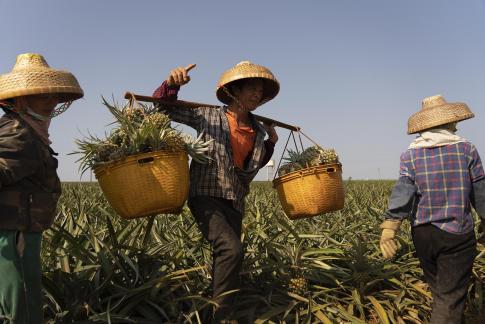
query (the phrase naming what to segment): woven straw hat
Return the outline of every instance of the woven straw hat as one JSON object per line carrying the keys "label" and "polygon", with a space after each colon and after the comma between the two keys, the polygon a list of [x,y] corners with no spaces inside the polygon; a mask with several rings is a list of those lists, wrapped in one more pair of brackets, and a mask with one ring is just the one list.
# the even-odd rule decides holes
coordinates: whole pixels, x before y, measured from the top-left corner
{"label": "woven straw hat", "polygon": [[222,103],[228,104],[232,101],[230,97],[227,93],[228,85],[234,81],[249,78],[261,78],[264,82],[264,86],[263,103],[273,99],[278,93],[280,88],[279,83],[271,71],[267,68],[263,66],[252,63],[249,61],[242,61],[222,74],[219,80],[216,90],[217,97]]}
{"label": "woven straw hat", "polygon": [[84,93],[75,77],[70,72],[51,69],[41,54],[24,53],[17,56],[16,63],[10,73],[0,75],[0,100],[8,99],[20,96],[42,94],[59,94],[59,103],[73,101],[82,97]]}
{"label": "woven straw hat", "polygon": [[449,103],[440,95],[436,95],[430,97],[424,98],[422,102],[422,110],[412,115],[408,120],[408,134],[412,134],[420,132],[427,129],[450,123],[469,119],[474,117],[474,115],[465,103]]}

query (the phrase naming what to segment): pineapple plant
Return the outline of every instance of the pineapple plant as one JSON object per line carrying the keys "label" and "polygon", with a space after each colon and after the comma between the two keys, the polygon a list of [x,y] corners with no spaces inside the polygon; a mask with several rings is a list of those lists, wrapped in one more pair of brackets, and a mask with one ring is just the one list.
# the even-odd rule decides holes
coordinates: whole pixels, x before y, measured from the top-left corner
{"label": "pineapple plant", "polygon": [[278,175],[282,176],[288,173],[296,171],[302,169],[314,166],[322,165],[339,163],[339,157],[334,149],[324,149],[318,146],[311,146],[303,151],[299,152],[291,150],[287,150],[289,156],[282,159],[286,162],[278,169]]}
{"label": "pineapple plant", "polygon": [[307,280],[304,275],[305,270],[302,264],[302,257],[301,242],[297,245],[291,245],[286,247],[290,261],[289,272],[288,291],[295,294],[303,296],[308,292],[308,284]]}
{"label": "pineapple plant", "polygon": [[78,161],[82,172],[102,164],[124,159],[128,156],[155,151],[179,152],[184,151],[188,153],[195,162],[206,163],[209,159],[207,155],[210,142],[203,141],[201,137],[193,138],[172,127],[170,118],[165,114],[160,112],[152,105],[142,105],[135,106],[130,102],[121,108],[116,103],[110,104],[103,97],[103,104],[115,118],[113,130],[103,138],[90,135],[83,139],[74,140],[79,149],[72,153],[82,155]]}
{"label": "pineapple plant", "polygon": [[291,269],[291,277],[289,281],[288,287],[290,292],[291,292],[298,295],[305,295],[308,290],[308,284],[306,279],[304,276],[303,271],[300,267],[296,266],[292,266]]}

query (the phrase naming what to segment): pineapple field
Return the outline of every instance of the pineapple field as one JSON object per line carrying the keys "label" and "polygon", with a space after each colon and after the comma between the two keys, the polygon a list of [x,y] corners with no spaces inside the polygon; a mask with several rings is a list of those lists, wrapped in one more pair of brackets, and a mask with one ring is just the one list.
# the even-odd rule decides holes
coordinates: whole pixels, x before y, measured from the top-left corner
{"label": "pineapple field", "polygon": [[[254,183],[246,200],[246,213],[243,225],[243,236],[245,258],[241,275],[243,289],[238,292],[236,315],[240,323],[426,323],[430,315],[431,294],[423,280],[418,261],[413,255],[414,250],[409,232],[409,222],[405,222],[399,237],[401,248],[394,260],[382,260],[379,249],[380,224],[394,181],[345,181],[345,206],[343,210],[306,219],[290,221],[283,212],[275,190],[266,182]],[[116,215],[105,199],[97,183],[64,183],[55,226],[45,232],[42,251],[43,281],[45,299],[44,312],[47,323],[202,323],[203,314],[213,303],[210,299],[210,280],[211,252],[208,244],[202,237],[187,207],[178,215],[163,215],[127,221]],[[484,302],[483,295],[485,269],[484,246],[478,246],[479,254],[476,259],[468,295],[467,317],[470,323],[483,323]]]}

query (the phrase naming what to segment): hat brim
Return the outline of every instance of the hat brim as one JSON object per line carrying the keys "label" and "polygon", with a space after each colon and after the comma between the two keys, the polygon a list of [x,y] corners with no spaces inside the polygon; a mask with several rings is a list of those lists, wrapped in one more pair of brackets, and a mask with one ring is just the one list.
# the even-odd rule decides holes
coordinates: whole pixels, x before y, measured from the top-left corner
{"label": "hat brim", "polygon": [[466,104],[462,103],[449,103],[447,104],[438,106],[422,110],[412,115],[408,120],[408,134],[413,134],[421,132],[428,129],[454,122],[458,122],[475,117],[474,115]]}
{"label": "hat brim", "polygon": [[231,80],[227,80],[225,84],[218,86],[216,93],[218,100],[225,104],[229,104],[232,102],[232,98],[223,90],[224,86],[228,90],[230,90],[231,84],[236,81],[246,79],[261,79],[263,82],[263,95],[262,102],[266,102],[271,100],[276,97],[279,92],[280,87],[279,83],[275,80],[271,79],[267,77],[257,76],[247,76],[241,77],[236,76]]}
{"label": "hat brim", "polygon": [[61,71],[49,69],[26,70],[24,71],[17,71],[6,74],[0,76],[0,100],[10,99],[21,96],[45,94],[57,94],[60,103],[76,100],[83,97],[84,93],[75,77],[70,73],[66,71]]}

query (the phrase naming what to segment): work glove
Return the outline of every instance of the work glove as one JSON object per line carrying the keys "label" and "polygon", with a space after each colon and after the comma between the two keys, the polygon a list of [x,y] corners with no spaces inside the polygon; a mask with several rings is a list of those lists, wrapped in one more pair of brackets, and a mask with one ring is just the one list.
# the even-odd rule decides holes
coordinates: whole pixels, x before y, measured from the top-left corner
{"label": "work glove", "polygon": [[398,243],[396,242],[395,237],[401,225],[401,221],[397,220],[387,219],[380,225],[382,232],[380,242],[380,247],[383,257],[386,259],[394,257],[399,247]]}

